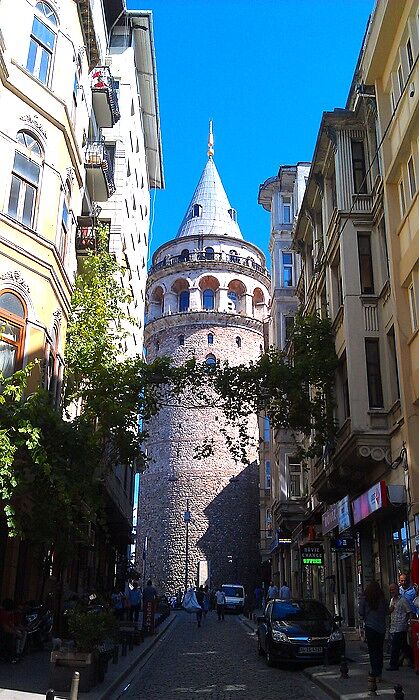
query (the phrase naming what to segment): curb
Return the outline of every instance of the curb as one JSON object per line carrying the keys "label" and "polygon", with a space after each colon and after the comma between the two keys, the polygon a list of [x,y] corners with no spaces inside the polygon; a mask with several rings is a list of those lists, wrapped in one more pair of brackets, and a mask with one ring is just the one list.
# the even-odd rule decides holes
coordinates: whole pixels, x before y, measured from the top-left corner
{"label": "curb", "polygon": [[[114,691],[119,687],[124,680],[135,668],[139,663],[150,651],[160,639],[165,632],[166,632],[177,617],[177,614],[172,614],[169,618],[168,623],[152,637],[151,643],[136,656],[131,662],[112,682],[101,694],[92,695],[91,700],[110,700],[113,696]],[[88,694],[85,699],[88,700]],[[98,693],[101,691],[95,691]]]}
{"label": "curb", "polygon": [[334,688],[329,685],[329,684],[325,682],[314,673],[309,670],[303,669],[303,675],[315,684],[328,695],[336,700],[341,700],[342,694]]}

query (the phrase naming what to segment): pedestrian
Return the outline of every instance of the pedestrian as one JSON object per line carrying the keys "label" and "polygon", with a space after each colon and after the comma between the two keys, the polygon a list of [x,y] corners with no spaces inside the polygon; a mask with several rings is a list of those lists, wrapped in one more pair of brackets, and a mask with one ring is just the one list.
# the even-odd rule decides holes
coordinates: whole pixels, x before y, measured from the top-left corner
{"label": "pedestrian", "polygon": [[210,596],[209,592],[208,585],[204,585],[204,597],[203,614],[204,618],[205,618],[210,609]]}
{"label": "pedestrian", "polygon": [[141,591],[139,587],[138,581],[133,581],[132,587],[128,593],[128,600],[130,604],[129,613],[129,617],[132,622],[138,623],[139,619],[139,614],[141,610]]}
{"label": "pedestrian", "polygon": [[14,663],[18,662],[26,641],[26,631],[17,619],[14,601],[10,599],[5,599],[0,609],[0,637],[2,644],[2,653],[5,660]]}
{"label": "pedestrian", "polygon": [[291,590],[288,585],[286,581],[285,580],[279,591],[279,597],[281,600],[288,601],[291,599]]}
{"label": "pedestrian", "polygon": [[143,629],[145,634],[154,634],[155,614],[158,596],[157,591],[153,585],[151,579],[149,579],[146,586],[143,591]]}
{"label": "pedestrian", "polygon": [[409,576],[405,573],[401,573],[399,576],[399,589],[400,595],[406,599],[410,606],[412,612],[416,614],[416,609],[413,603],[418,594],[417,588],[409,582]]}
{"label": "pedestrian", "polygon": [[119,621],[123,620],[124,615],[125,603],[126,598],[124,593],[121,588],[115,587],[114,591],[111,596],[111,598],[113,609],[115,615]]}
{"label": "pedestrian", "polygon": [[275,599],[278,595],[278,589],[276,585],[275,585],[273,581],[271,581],[269,586],[268,589],[267,596],[267,600]]}
{"label": "pedestrian", "polygon": [[365,636],[368,648],[372,676],[381,679],[383,666],[383,654],[386,626],[386,619],[388,612],[388,608],[383,591],[376,581],[372,581],[366,587],[359,601],[359,615],[364,620]]}
{"label": "pedestrian", "polygon": [[215,595],[216,599],[216,606],[218,618],[218,621],[223,620],[224,620],[224,616],[225,608],[226,597],[224,591],[223,591],[220,586],[217,590]]}
{"label": "pedestrian", "polygon": [[204,590],[202,585],[200,585],[196,592],[196,599],[200,608],[200,609],[196,611],[196,616],[197,620],[198,628],[201,627],[204,605],[205,595]]}
{"label": "pedestrian", "polygon": [[400,657],[401,653],[409,659],[412,664],[412,651],[407,641],[408,620],[411,615],[411,608],[405,597],[400,595],[398,584],[392,583],[389,588],[391,597],[389,609],[390,613],[391,653],[389,666],[385,670],[393,671],[398,670]]}

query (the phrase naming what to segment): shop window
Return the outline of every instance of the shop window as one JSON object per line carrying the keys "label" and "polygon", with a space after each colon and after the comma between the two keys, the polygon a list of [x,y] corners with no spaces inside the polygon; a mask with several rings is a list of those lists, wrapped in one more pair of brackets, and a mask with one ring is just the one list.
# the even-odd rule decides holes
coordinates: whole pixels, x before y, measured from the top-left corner
{"label": "shop window", "polygon": [[369,233],[358,233],[358,252],[361,288],[361,294],[374,294],[373,268],[371,249],[371,237]]}
{"label": "shop window", "polygon": [[375,338],[365,339],[366,363],[368,388],[369,404],[370,408],[383,408],[383,398],[379,348],[379,340]]}
{"label": "shop window", "polygon": [[0,293],[0,370],[4,377],[9,377],[22,366],[26,316],[26,310],[22,300],[17,295],[10,291],[5,290]]}

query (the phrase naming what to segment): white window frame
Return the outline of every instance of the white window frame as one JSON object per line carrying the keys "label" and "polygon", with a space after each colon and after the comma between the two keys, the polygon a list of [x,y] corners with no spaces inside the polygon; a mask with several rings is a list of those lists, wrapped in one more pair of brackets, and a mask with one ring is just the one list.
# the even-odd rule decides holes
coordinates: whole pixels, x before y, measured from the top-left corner
{"label": "white window frame", "polygon": [[[285,224],[291,224],[292,222],[292,196],[290,195],[283,195],[282,198],[282,222]],[[285,215],[285,214],[286,210],[289,214],[289,219],[288,221]]]}
{"label": "white window frame", "polygon": [[[292,252],[293,251],[281,250],[282,280],[282,286],[287,288],[291,288],[296,285],[294,285],[295,280],[294,279],[294,256]],[[291,285],[285,285],[285,270],[291,270]],[[291,263],[284,263],[284,255],[291,255]]]}
{"label": "white window frame", "polygon": [[408,288],[408,292],[410,313],[411,320],[412,332],[415,333],[418,328],[418,315],[416,297],[416,293],[415,288],[413,280]]}
{"label": "white window frame", "polygon": [[[51,84],[53,70],[59,25],[58,17],[57,14],[50,4],[49,2],[44,3],[51,9],[58,23],[51,22],[35,5],[34,12],[34,18],[45,25],[49,31],[53,33],[55,37],[54,41],[54,45],[51,49],[42,42],[33,32],[33,24],[34,20],[32,20],[31,31],[29,39],[29,46],[31,41],[33,40],[37,47],[36,52],[36,57],[33,71],[28,70],[32,76],[44,85],[49,87]],[[39,77],[39,73],[42,57],[42,50],[44,50],[49,56],[46,78],[45,82]],[[26,62],[27,67],[29,56],[29,48],[28,49],[28,56]]]}

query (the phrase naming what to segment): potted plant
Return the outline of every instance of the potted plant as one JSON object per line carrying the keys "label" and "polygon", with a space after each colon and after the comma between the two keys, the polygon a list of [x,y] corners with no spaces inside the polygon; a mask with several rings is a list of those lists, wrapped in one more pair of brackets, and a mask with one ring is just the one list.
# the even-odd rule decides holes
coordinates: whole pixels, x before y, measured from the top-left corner
{"label": "potted plant", "polygon": [[113,614],[107,611],[92,612],[76,609],[71,612],[68,618],[69,631],[73,641],[71,647],[64,647],[51,651],[50,686],[59,691],[68,691],[71,685],[71,681],[74,671],[78,671],[80,675],[80,683],[79,688],[81,692],[88,692],[98,681],[99,649],[107,640],[115,638],[118,633],[118,623]]}

